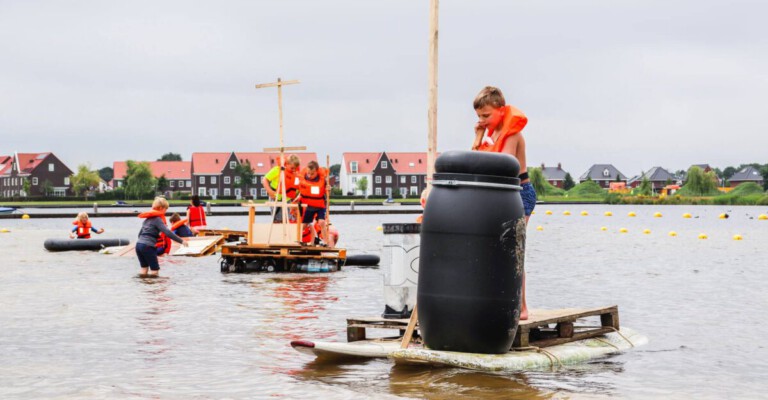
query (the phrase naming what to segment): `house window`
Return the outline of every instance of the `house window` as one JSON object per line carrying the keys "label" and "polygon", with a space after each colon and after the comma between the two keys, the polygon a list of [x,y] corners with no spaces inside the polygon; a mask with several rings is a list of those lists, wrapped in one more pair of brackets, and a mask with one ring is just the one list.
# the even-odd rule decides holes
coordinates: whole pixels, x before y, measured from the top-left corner
{"label": "house window", "polygon": [[350,167],[351,173],[357,173],[358,171],[358,164],[356,161],[352,161],[351,163],[350,161]]}
{"label": "house window", "polygon": [[170,180],[172,181],[169,181],[169,187],[173,188],[174,186],[174,181]]}
{"label": "house window", "polygon": [[390,176],[386,176],[385,181],[386,183],[391,184],[392,182],[392,177]]}
{"label": "house window", "polygon": [[251,188],[249,191],[251,196],[254,197],[258,196],[257,195],[258,189],[254,188]]}
{"label": "house window", "polygon": [[201,184],[205,184],[205,178],[204,176],[200,176],[199,179],[199,183]]}
{"label": "house window", "polygon": [[352,181],[353,184],[357,183],[357,177],[352,177],[351,181]]}
{"label": "house window", "polygon": [[32,180],[32,185],[38,185],[38,179],[37,177],[33,177]]}
{"label": "house window", "polygon": [[223,195],[225,196],[229,196],[232,194],[230,194],[231,192],[229,188],[225,188],[223,191]]}
{"label": "house window", "polygon": [[69,177],[65,177],[64,180],[64,185],[68,186],[69,184],[70,186],[70,179]]}
{"label": "house window", "polygon": [[261,197],[265,197],[267,196],[267,192],[265,188],[261,188],[260,191],[260,195]]}
{"label": "house window", "polygon": [[258,176],[253,176],[252,180],[252,184],[257,184],[258,180]]}
{"label": "house window", "polygon": [[241,178],[240,176],[236,176],[234,179],[235,184],[240,184],[241,182]]}
{"label": "house window", "polygon": [[230,178],[229,176],[225,176],[224,179],[224,184],[230,184]]}
{"label": "house window", "polygon": [[185,187],[184,186],[184,181],[182,180],[181,179],[178,183],[178,187],[181,188]]}
{"label": "house window", "polygon": [[418,188],[415,186],[411,186],[410,189],[410,194],[413,195],[417,195],[418,193]]}
{"label": "house window", "polygon": [[192,183],[191,183],[192,181],[191,180],[187,180],[186,183],[186,187],[192,187]]}
{"label": "house window", "polygon": [[236,163],[237,165],[236,161],[230,161],[229,165],[230,169],[235,169],[236,167]]}
{"label": "house window", "polygon": [[385,193],[388,197],[392,195],[392,189],[388,187],[388,188],[385,189]]}
{"label": "house window", "polygon": [[400,187],[399,190],[401,197],[405,197],[407,195],[408,189],[404,187]]}
{"label": "house window", "polygon": [[380,196],[381,194],[381,188],[377,187],[376,189],[375,187],[375,195]]}
{"label": "house window", "polygon": [[411,179],[411,183],[417,183],[417,176],[412,176]]}
{"label": "house window", "polygon": [[212,184],[216,184],[217,182],[216,176],[211,176],[210,179],[210,183]]}
{"label": "house window", "polygon": [[400,178],[400,182],[401,184],[405,184],[406,182],[406,178],[405,176],[401,176]]}
{"label": "house window", "polygon": [[381,176],[376,176],[375,179],[375,183],[376,183],[380,184],[381,182]]}
{"label": "house window", "polygon": [[206,196],[206,188],[199,188],[198,191],[198,195],[202,197]]}
{"label": "house window", "polygon": [[48,168],[49,172],[53,172],[55,168],[53,163],[49,163],[48,166]]}
{"label": "house window", "polygon": [[606,168],[605,170],[604,168],[603,175],[605,177],[609,177],[610,175],[610,171]]}
{"label": "house window", "polygon": [[386,169],[388,165],[387,161],[382,161],[381,163],[381,167],[382,169]]}

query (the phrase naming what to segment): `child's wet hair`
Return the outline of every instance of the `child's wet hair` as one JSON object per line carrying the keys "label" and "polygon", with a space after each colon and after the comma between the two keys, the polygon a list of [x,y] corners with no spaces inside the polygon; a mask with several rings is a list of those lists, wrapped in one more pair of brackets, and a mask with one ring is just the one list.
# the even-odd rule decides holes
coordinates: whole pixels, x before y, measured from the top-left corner
{"label": "child's wet hair", "polygon": [[158,210],[163,209],[167,209],[169,208],[169,204],[167,200],[163,197],[157,197],[156,196],[152,204],[152,209]]}
{"label": "child's wet hair", "polygon": [[181,218],[179,214],[177,213],[175,213],[171,216],[170,221],[172,223],[174,223],[181,220]]}
{"label": "child's wet hair", "polygon": [[500,89],[491,86],[487,86],[481,90],[476,97],[473,104],[475,110],[485,107],[487,105],[497,108],[502,107],[506,105],[504,97]]}

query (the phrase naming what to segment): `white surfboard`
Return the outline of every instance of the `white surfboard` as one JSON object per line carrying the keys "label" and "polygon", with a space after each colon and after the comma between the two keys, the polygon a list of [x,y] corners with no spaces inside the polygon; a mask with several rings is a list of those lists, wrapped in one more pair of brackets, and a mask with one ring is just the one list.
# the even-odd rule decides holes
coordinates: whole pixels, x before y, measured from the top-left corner
{"label": "white surfboard", "polygon": [[292,347],[301,353],[314,356],[320,359],[369,358],[389,358],[400,364],[426,364],[489,371],[513,371],[550,368],[554,366],[574,364],[605,356],[612,353],[622,352],[648,343],[648,338],[628,328],[622,328],[619,333],[613,332],[596,337],[544,348],[521,351],[515,351],[500,355],[451,352],[431,350],[413,344],[407,349],[400,349],[400,339],[376,339],[351,342],[329,342],[301,340],[291,342]]}

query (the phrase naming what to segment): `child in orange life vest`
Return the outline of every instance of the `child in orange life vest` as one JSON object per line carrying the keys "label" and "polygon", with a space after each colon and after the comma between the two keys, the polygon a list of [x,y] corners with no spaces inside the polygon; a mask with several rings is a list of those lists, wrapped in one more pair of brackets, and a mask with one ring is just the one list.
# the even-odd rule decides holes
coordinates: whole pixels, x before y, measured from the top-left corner
{"label": "child in orange life vest", "polygon": [[167,200],[161,197],[156,197],[153,202],[151,211],[139,214],[139,217],[144,219],[138,238],[135,250],[140,263],[140,275],[145,276],[149,272],[149,276],[157,276],[159,272],[158,254],[159,242],[162,242],[165,247],[170,249],[170,241],[163,238],[160,234],[164,234],[168,238],[179,243],[186,247],[188,243],[172,232],[166,225],[165,214],[169,206]]}
{"label": "child in orange life vest", "polygon": [[[322,235],[322,226],[316,221],[311,227],[308,226],[303,229],[302,242],[307,243],[313,243],[313,235],[310,229],[314,229],[316,235]],[[335,246],[339,240],[339,232],[332,223],[326,221],[327,223],[328,239],[326,243],[329,248],[335,248]],[[316,239],[314,242],[317,243]]]}
{"label": "child in orange life vest", "polygon": [[89,239],[91,232],[99,234],[104,233],[104,228],[100,229],[93,227],[86,212],[80,212],[73,223],[75,226],[71,231],[69,236],[73,239],[76,237],[78,239]]}
{"label": "child in orange life vest", "polygon": [[[518,109],[510,105],[506,105],[502,92],[497,88],[488,86],[482,89],[475,99],[473,105],[479,120],[475,126],[475,139],[471,150],[494,152],[509,154],[517,158],[520,164],[520,172],[519,177],[522,188],[521,195],[524,207],[526,225],[535,206],[536,200],[536,193],[529,179],[527,171],[525,142],[522,132],[528,121],[526,116]],[[529,317],[525,296],[525,275],[523,275],[521,320],[525,320]]]}
{"label": "child in orange life vest", "polygon": [[[287,201],[294,201],[298,194],[298,188],[300,184],[299,178],[296,174],[300,166],[300,160],[297,155],[291,154],[285,158],[283,167],[277,166],[273,167],[262,179],[262,185],[266,190],[271,201],[282,201],[282,187],[280,179],[281,168],[284,172],[287,184],[285,186]],[[282,208],[277,206],[273,220],[274,223],[282,223]],[[291,222],[296,220],[296,216],[292,212],[288,219]]]}
{"label": "child in orange life vest", "polygon": [[182,219],[178,213],[174,213],[170,218],[171,228],[170,228],[172,232],[183,238],[186,237],[191,237],[195,235],[187,224],[188,220],[186,219]]}
{"label": "child in orange life vest", "polygon": [[[300,180],[299,193],[299,202],[304,205],[307,205],[303,212],[302,222],[305,228],[312,224],[316,217],[316,219],[321,228],[321,238],[326,244],[328,240],[328,233],[325,221],[326,215],[326,198],[330,193],[330,188],[327,187],[325,178],[328,172],[323,168],[320,168],[316,161],[310,161],[307,166],[299,175]],[[312,236],[310,243],[313,243],[316,234],[314,229],[310,229]]]}
{"label": "child in orange life vest", "polygon": [[200,229],[204,229],[207,225],[206,216],[204,208],[204,204],[200,200],[199,195],[193,195],[190,204],[187,209],[186,218],[192,231],[196,232]]}

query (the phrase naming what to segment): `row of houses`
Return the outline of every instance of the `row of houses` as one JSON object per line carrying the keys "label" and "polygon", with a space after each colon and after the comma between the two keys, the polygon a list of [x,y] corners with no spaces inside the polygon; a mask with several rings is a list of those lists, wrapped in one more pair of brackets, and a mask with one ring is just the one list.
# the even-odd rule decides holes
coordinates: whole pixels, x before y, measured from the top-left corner
{"label": "row of houses", "polygon": [[[594,164],[577,179],[579,183],[589,180],[596,182],[602,188],[609,189],[613,182],[623,182],[628,188],[637,188],[645,178],[649,181],[653,190],[658,192],[670,184],[682,185],[686,179],[685,175],[675,175],[662,167],[656,166],[643,173],[629,178],[611,164]],[[764,179],[760,172],[752,166],[747,166],[732,176],[728,181],[730,187],[735,187],[743,183],[752,182],[763,185]],[[546,180],[555,187],[563,188],[567,172],[562,167],[560,163],[555,167],[547,167],[542,162],[541,169]],[[713,169],[707,164],[691,165],[698,167],[705,172],[709,172]],[[718,178],[718,185],[723,184]]]}
{"label": "row of houses", "polygon": [[[193,153],[190,161],[148,161],[152,174],[157,178],[163,177],[167,184],[159,190],[170,194],[177,192],[199,195],[205,197],[265,198],[267,193],[261,182],[264,175],[279,163],[277,154],[258,152],[205,152]],[[332,184],[346,195],[367,195],[400,197],[419,196],[426,186],[427,161],[425,152],[351,152],[343,153],[339,176],[332,176]],[[41,153],[17,153],[0,157],[0,196],[6,198],[20,196],[73,196],[69,179],[74,172],[51,152]],[[629,178],[611,164],[595,164],[579,177],[578,183],[590,179],[607,190],[613,182],[623,182],[628,188],[638,187],[644,178],[649,180],[654,190],[659,191],[670,183],[679,184],[685,181],[685,176],[677,176],[661,167],[653,167],[643,174]],[[763,178],[759,171],[752,167],[746,167],[728,179],[731,187],[747,182],[753,182],[763,185]],[[559,162],[556,168],[540,164],[543,174],[550,184],[563,189],[567,173]],[[115,161],[113,165],[114,178],[109,184],[110,188],[124,187],[127,168],[127,161]],[[236,172],[237,166],[249,164],[254,175],[250,182],[241,182],[241,177]],[[317,154],[308,153],[297,153],[303,166],[312,160],[317,161]],[[695,165],[707,172],[712,170],[708,164]]]}

